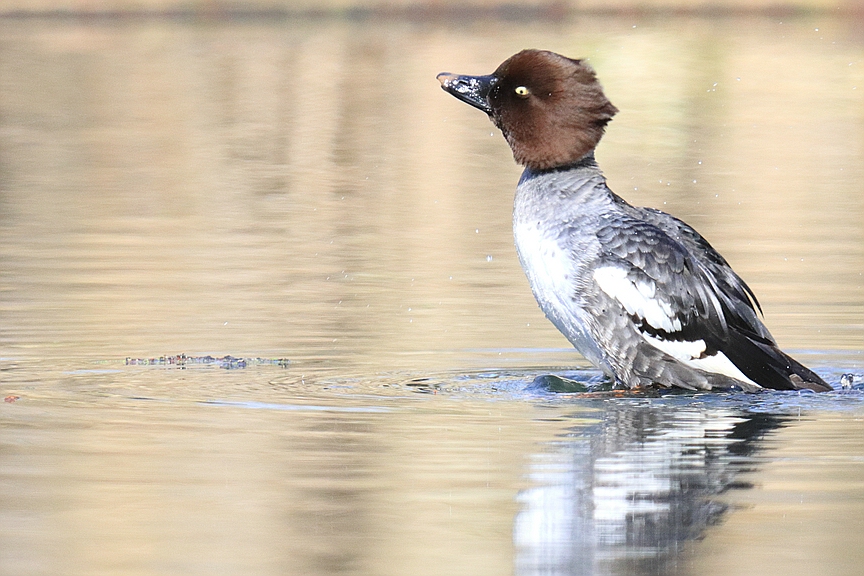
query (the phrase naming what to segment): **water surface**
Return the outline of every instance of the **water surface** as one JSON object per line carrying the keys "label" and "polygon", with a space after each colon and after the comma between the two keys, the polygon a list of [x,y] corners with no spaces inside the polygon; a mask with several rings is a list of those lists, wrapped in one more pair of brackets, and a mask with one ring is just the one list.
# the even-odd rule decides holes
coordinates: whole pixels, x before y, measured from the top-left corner
{"label": "water surface", "polygon": [[[700,229],[756,291],[777,341],[837,387],[842,373],[863,382],[864,316],[864,47],[857,23],[828,19],[658,19],[624,17],[556,22],[409,22],[317,20],[222,22],[0,21],[0,394],[9,401],[0,404],[0,571],[4,574],[773,574],[857,574],[861,565],[864,506],[864,407],[860,390],[823,394],[600,396],[555,393],[530,385],[536,376],[554,372],[589,382],[599,377],[541,315],[516,260],[510,230],[511,195],[519,175],[504,141],[484,116],[441,92],[434,75],[442,71],[487,73],[512,52],[532,45],[590,59],[619,113],[597,153],[613,189],[633,203],[663,208]],[[126,360],[181,355],[249,358],[246,368],[213,364],[127,364]]]}

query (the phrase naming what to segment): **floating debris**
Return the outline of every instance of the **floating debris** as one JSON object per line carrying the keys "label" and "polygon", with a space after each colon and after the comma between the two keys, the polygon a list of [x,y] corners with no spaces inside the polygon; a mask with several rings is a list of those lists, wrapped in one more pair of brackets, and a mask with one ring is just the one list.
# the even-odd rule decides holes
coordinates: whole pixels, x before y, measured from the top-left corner
{"label": "floating debris", "polygon": [[204,356],[188,356],[184,354],[162,356],[155,358],[126,358],[125,365],[170,366],[176,366],[183,369],[188,365],[214,365],[224,369],[242,369],[252,365],[274,365],[287,368],[291,361],[287,359],[249,358],[235,357],[228,355],[222,357]]}
{"label": "floating debris", "polygon": [[411,388],[412,392],[427,394],[437,394],[440,389],[440,383],[428,377],[419,377],[403,383],[403,385]]}

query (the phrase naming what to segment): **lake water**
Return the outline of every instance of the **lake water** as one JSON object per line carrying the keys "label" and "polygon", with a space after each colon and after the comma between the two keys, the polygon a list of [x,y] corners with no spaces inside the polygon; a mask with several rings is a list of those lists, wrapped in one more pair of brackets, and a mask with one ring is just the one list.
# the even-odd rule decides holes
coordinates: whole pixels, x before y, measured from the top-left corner
{"label": "lake water", "polygon": [[[218,21],[0,20],[0,397],[0,574],[612,575],[859,574],[864,557],[864,390],[839,390],[842,373],[864,384],[864,39],[860,21],[824,18],[699,19],[630,17],[546,21],[395,21],[330,19]],[[539,312],[515,257],[510,228],[512,194],[519,175],[506,144],[485,116],[440,91],[437,72],[486,73],[524,46],[590,58],[612,102],[620,109],[596,155],[614,190],[634,203],[664,208],[699,229],[760,296],[767,324],[782,346],[839,388],[834,393],[697,394],[656,397],[562,394],[531,385],[537,375],[599,378]],[[143,360],[181,354],[197,358],[182,365]],[[203,363],[206,355],[246,360]]]}

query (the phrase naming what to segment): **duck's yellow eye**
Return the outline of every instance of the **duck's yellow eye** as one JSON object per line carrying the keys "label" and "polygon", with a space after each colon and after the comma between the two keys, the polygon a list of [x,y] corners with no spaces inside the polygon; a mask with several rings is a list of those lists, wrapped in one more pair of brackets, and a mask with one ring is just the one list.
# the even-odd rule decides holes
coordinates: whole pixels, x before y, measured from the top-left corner
{"label": "duck's yellow eye", "polygon": [[516,95],[522,98],[527,98],[530,93],[529,89],[527,87],[523,86],[519,86],[515,88],[515,91]]}

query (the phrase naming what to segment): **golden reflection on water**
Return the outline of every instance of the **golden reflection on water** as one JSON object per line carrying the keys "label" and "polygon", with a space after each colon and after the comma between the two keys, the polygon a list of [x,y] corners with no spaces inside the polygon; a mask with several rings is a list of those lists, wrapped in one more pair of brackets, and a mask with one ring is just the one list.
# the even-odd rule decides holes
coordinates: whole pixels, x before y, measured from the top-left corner
{"label": "golden reflection on water", "polygon": [[483,73],[520,46],[542,46],[590,59],[620,110],[597,154],[615,190],[635,203],[663,207],[694,225],[719,248],[755,289],[767,312],[767,322],[785,346],[818,350],[859,349],[862,317],[864,126],[864,67],[853,25],[837,21],[643,21],[590,19],[565,25],[479,23],[467,28],[402,24],[351,24],[327,21],[191,26],[163,23],[85,25],[6,22],[2,39],[3,173],[2,257],[4,273],[4,344],[14,350],[117,356],[183,352],[237,353],[271,350],[297,357],[330,354],[391,362],[404,353],[471,348],[566,347],[566,343],[539,313],[516,263],[509,221],[511,194],[519,174],[501,137],[484,116],[443,96],[433,78],[442,69]]}
{"label": "golden reflection on water", "polygon": [[330,385],[334,389],[279,383],[284,371],[264,371],[274,384],[249,384],[262,373],[161,370],[135,370],[119,374],[62,377],[70,394],[37,399],[29,389],[3,420],[0,514],[0,566],[4,574],[53,573],[61,567],[64,574],[123,573],[337,574],[347,572],[377,574],[499,573],[510,571],[513,551],[509,534],[518,508],[513,496],[522,486],[523,455],[533,450],[538,439],[550,437],[563,428],[561,421],[537,420],[533,404],[414,394],[392,382],[390,387]]}
{"label": "golden reflection on water", "polygon": [[[738,494],[734,501],[740,508],[693,550],[690,571],[708,576],[751,573],[758,574],[814,574],[819,573],[854,574],[864,561],[864,550],[858,544],[858,534],[864,526],[864,502],[859,496],[862,489],[862,458],[864,443],[861,436],[861,419],[840,414],[822,415],[818,422],[806,420],[788,430],[771,451],[772,461],[754,476],[759,489]],[[830,558],[842,558],[842,565],[832,565]],[[757,553],[735,553],[755,547]],[[812,473],[813,468],[819,469],[818,477]]]}
{"label": "golden reflection on water", "polygon": [[[515,258],[510,229],[511,199],[519,173],[503,140],[485,117],[442,93],[434,76],[441,71],[488,73],[511,53],[529,45],[590,58],[619,114],[597,153],[614,189],[634,203],[664,208],[700,229],[756,290],[777,339],[823,373],[860,372],[864,324],[864,45],[856,23],[830,19],[658,20],[623,17],[559,22],[420,23],[328,20],[228,23],[1,21],[0,42],[0,393],[20,398],[0,407],[0,573],[162,573],[469,574],[543,573],[532,561],[552,553],[548,573],[592,573],[552,544],[517,523],[529,518],[555,519],[541,504],[563,468],[568,495],[559,510],[570,526],[586,519],[574,478],[602,481],[592,464],[656,463],[649,474],[682,484],[690,473],[717,481],[703,491],[672,491],[678,502],[710,518],[696,502],[727,489],[744,470],[723,448],[740,440],[701,441],[705,417],[734,427],[747,411],[550,401],[507,395],[525,382],[482,386],[483,376],[457,385],[459,372],[480,367],[578,366],[583,362],[538,311]],[[784,542],[761,540],[800,490],[813,497],[827,484],[840,498],[821,500],[798,519],[807,529],[839,527],[859,545],[858,508],[838,509],[837,502],[861,500],[859,446],[839,441],[861,434],[854,403],[846,414],[816,412],[814,423],[788,423],[748,437],[768,461],[747,480],[764,489],[731,492],[731,510],[698,547],[670,532],[663,546],[688,546],[678,565],[665,547],[658,562],[634,565],[623,560],[636,548],[608,548],[593,573],[732,573],[737,561],[762,566]],[[292,366],[234,371],[125,367],[122,358],[182,353],[291,358]],[[769,462],[801,447],[801,434],[842,462],[850,483],[822,482],[823,461],[805,459],[798,484],[783,487],[784,463]],[[783,572],[808,575],[819,562],[850,568],[833,550],[795,545],[808,560]],[[405,380],[445,371],[447,389],[408,387]],[[624,484],[610,483],[617,493],[651,500]]]}

